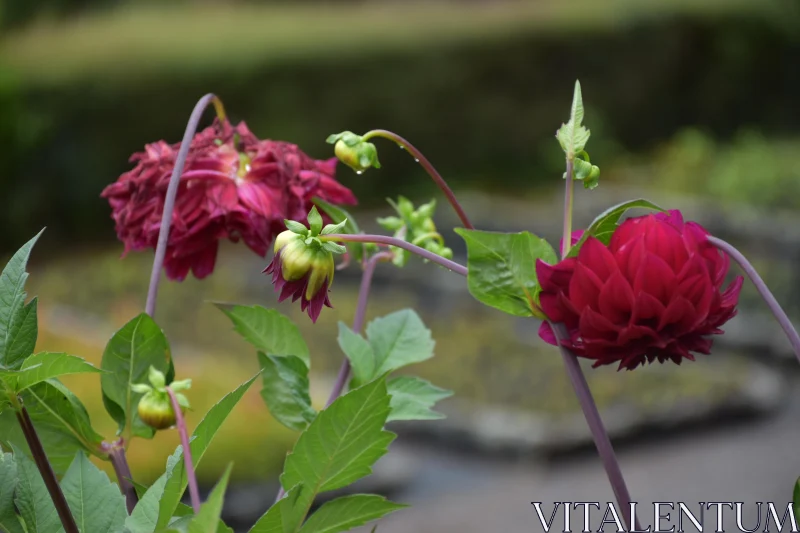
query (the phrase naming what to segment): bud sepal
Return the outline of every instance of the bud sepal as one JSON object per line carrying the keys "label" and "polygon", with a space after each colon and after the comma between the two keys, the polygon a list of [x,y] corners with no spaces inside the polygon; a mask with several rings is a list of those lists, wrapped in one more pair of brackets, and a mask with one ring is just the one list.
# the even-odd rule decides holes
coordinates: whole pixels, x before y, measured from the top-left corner
{"label": "bud sepal", "polygon": [[[176,415],[167,390],[166,379],[163,373],[151,366],[148,375],[149,384],[140,383],[131,385],[132,391],[143,395],[139,401],[137,411],[140,419],[148,426],[157,430],[168,429],[176,424]],[[187,390],[191,387],[191,379],[174,381],[168,386],[174,391],[182,412],[191,407],[188,398],[178,391]]]}
{"label": "bud sepal", "polygon": [[377,150],[374,144],[366,141],[361,136],[349,131],[345,131],[337,134],[333,134],[328,137],[326,142],[330,144],[334,144],[334,153],[339,160],[351,168],[359,174],[371,167],[380,168],[380,164],[378,159]]}

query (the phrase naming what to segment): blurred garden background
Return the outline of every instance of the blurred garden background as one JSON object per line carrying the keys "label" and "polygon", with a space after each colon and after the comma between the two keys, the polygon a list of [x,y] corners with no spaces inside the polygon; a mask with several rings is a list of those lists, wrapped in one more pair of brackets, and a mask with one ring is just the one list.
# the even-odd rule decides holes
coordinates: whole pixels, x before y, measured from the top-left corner
{"label": "blurred garden background", "polygon": [[[195,100],[209,91],[219,95],[233,121],[244,120],[257,136],[294,142],[314,158],[330,158],[329,133],[385,128],[400,133],[422,150],[460,195],[478,228],[510,231],[530,230],[557,243],[563,156],[553,134],[568,117],[574,82],[580,78],[591,139],[587,148],[602,174],[598,191],[578,193],[576,223],[585,224],[609,205],[640,195],[685,212],[758,257],[764,276],[797,318],[800,314],[800,145],[800,5],[797,0],[263,0],[0,0],[0,251],[7,256],[44,226],[48,228],[33,254],[29,292],[40,296],[40,348],[72,352],[98,362],[109,336],[143,308],[152,253],[133,254],[123,259],[101,190],[130,167],[129,156],[155,140],[179,141]],[[490,461],[545,465],[588,447],[588,434],[556,353],[538,341],[532,320],[512,320],[471,300],[463,280],[416,261],[403,271],[381,265],[368,318],[411,306],[423,316],[437,341],[436,358],[419,366],[419,373],[456,394],[443,405],[449,419],[400,428],[398,460],[376,472],[377,488],[414,501],[460,490]],[[733,436],[746,434],[754,420],[778,415],[796,377],[796,363],[749,286],[742,295],[743,311],[715,354],[683,367],[651,367],[622,375],[609,368],[590,372],[590,382],[613,433],[638,450],[652,437],[677,428],[690,432],[724,423]],[[218,269],[208,280],[163,285],[156,318],[171,339],[179,376],[193,378],[191,425],[214,401],[258,371],[255,355],[231,330],[229,321],[208,300],[276,306],[261,259],[234,245],[223,247]],[[272,420],[254,387],[212,446],[199,474],[208,488],[233,456],[236,486],[228,508],[231,523],[243,528],[272,502],[283,456],[296,437]],[[463,263],[464,245],[450,229],[457,221],[431,181],[404,151],[378,141],[382,168],[358,175],[341,165],[336,176],[360,198],[354,213],[363,227],[377,229],[373,219],[390,213],[384,198],[404,194],[419,203],[437,196],[439,229]],[[351,322],[359,275],[354,267],[337,274],[332,303],[315,327],[292,306],[277,306],[300,324],[312,349],[313,389],[322,404],[342,355],[336,343],[336,321]],[[178,441],[174,432],[161,432],[159,449],[135,441],[130,454],[134,476],[150,483]],[[97,377],[65,379],[80,395],[100,431],[110,439],[115,428],[103,410]],[[800,465],[773,482],[789,495]],[[429,453],[433,465],[458,460],[439,470],[420,466]],[[452,531],[478,531],[458,522]],[[521,507],[536,497],[521,492]],[[450,531],[448,524],[442,517],[436,531]]]}

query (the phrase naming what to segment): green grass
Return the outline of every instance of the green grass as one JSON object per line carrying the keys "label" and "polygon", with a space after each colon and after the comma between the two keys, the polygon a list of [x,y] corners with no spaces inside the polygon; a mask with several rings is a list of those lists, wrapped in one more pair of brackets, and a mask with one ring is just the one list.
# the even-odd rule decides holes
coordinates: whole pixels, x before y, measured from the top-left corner
{"label": "green grass", "polygon": [[503,3],[479,2],[464,5],[423,1],[351,6],[213,6],[192,7],[170,6],[132,7],[58,22],[44,21],[0,37],[0,63],[16,71],[24,83],[38,85],[61,84],[83,79],[124,82],[167,71],[183,74],[242,71],[282,62],[318,61],[367,56],[366,52],[423,51],[429,47],[508,39],[526,34],[571,31],[578,35],[589,27],[610,30],[649,17],[688,14],[713,16],[722,13],[769,13],[778,7],[772,0],[655,0],[644,2],[640,0],[596,0],[530,1],[516,0]]}

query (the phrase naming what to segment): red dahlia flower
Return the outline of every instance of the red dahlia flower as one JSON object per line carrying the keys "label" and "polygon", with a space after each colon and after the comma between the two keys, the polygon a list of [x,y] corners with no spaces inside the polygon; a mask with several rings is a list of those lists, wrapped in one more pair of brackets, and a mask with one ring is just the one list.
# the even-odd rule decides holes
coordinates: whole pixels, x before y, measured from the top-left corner
{"label": "red dahlia flower", "polygon": [[[335,180],[336,159],[314,160],[302,152],[296,145],[284,142],[257,139],[243,122],[234,127],[228,121],[215,121],[214,125],[197,134],[192,142],[178,189],[164,266],[169,279],[183,280],[191,269],[196,278],[204,278],[213,271],[220,239],[241,240],[251,249],[264,258],[275,237],[284,228],[283,219],[303,218],[311,206],[311,199],[316,196],[335,204],[356,204],[356,199],[350,191]],[[130,157],[137,165],[101,193],[110,203],[118,237],[125,244],[125,252],[156,247],[167,188],[179,147],[160,141],[146,146],[144,151]]]}
{"label": "red dahlia flower", "polygon": [[[587,238],[576,258],[568,258],[555,265],[537,261],[537,274],[541,286],[540,306],[551,322],[565,324],[569,337],[562,344],[574,351],[578,356],[595,360],[594,366],[618,363],[620,368],[633,369],[646,362],[672,360],[679,365],[684,358],[694,360],[692,352],[709,354],[713,342],[707,336],[723,333],[719,328],[736,314],[736,306],[744,278],[738,276],[726,289],[722,288],[729,266],[729,258],[706,241],[707,231],[697,223],[684,221],[678,210],[625,220],[615,231],[607,247],[594,237]],[[540,329],[540,336],[549,343],[556,344],[555,335],[546,321]]]}

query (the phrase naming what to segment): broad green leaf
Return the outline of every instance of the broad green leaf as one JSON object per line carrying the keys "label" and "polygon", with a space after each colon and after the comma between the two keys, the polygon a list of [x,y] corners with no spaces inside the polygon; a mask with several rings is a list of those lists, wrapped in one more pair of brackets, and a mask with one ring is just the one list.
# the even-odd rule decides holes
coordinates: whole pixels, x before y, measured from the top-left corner
{"label": "broad green leaf", "polygon": [[63,353],[40,352],[29,357],[25,360],[20,370],[12,375],[14,379],[14,390],[20,392],[41,382],[64,375],[83,373],[99,372],[101,370],[79,357]]}
{"label": "broad green leaf", "polygon": [[17,318],[12,324],[9,334],[10,342],[6,347],[5,356],[5,365],[11,368],[18,368],[23,361],[34,351],[38,336],[38,329],[37,306],[38,299],[34,296],[29,303],[22,308]]}
{"label": "broad green leaf", "polygon": [[294,533],[299,530],[313,498],[313,494],[301,485],[297,485],[288,491],[284,497],[269,508],[249,531],[249,533]]}
{"label": "broad green leaf", "polygon": [[24,305],[26,294],[24,286],[28,276],[26,267],[32,248],[44,230],[42,230],[15,253],[0,274],[0,366],[5,366],[11,368],[17,368],[27,354],[20,355],[20,348],[15,346],[17,342],[17,337],[23,336],[19,346],[30,345],[31,330],[28,317],[35,308],[36,304]]}
{"label": "broad green leaf", "polygon": [[[225,396],[211,408],[195,429],[190,444],[192,458],[196,469],[221,425],[250,387],[258,376],[256,375]],[[174,462],[159,479],[166,478],[159,498],[159,505],[157,517],[157,523],[159,527],[165,527],[174,513],[188,484],[181,447],[174,454]]]}
{"label": "broad green leaf", "polygon": [[200,510],[188,525],[187,533],[217,533],[221,513],[224,502],[224,497],[227,487],[230,475],[232,465],[229,465],[207,499],[201,506]]}
{"label": "broad green leaf", "polygon": [[125,527],[127,532],[132,533],[153,533],[156,529],[159,515],[160,501],[163,496],[168,477],[174,467],[182,458],[182,447],[178,445],[178,449],[168,458],[166,472],[155,481],[144,493],[140,495],[139,501],[131,514],[125,519]]}
{"label": "broad green leaf", "polygon": [[318,493],[343,487],[371,473],[373,464],[386,452],[395,435],[383,429],[389,412],[389,397],[384,379],[378,379],[346,394],[338,399],[326,409],[320,412],[316,418],[300,436],[292,451],[288,454],[281,480],[283,488],[301,484],[308,488],[312,499]]}
{"label": "broad green leaf", "polygon": [[585,128],[582,124],[584,116],[584,108],[582,98],[580,82],[576,81],[570,115],[569,121],[561,126],[556,135],[561,146],[569,159],[571,159],[578,153],[584,150],[590,136],[590,131]]}
{"label": "broad green leaf", "polygon": [[98,469],[81,450],[77,455],[61,482],[61,487],[74,518],[81,532],[116,532],[122,530],[127,514],[125,500],[117,485],[111,482],[106,473]]}
{"label": "broad green leaf", "polygon": [[[581,247],[588,237],[593,236],[606,245],[610,242],[612,236],[618,225],[619,221],[628,209],[639,208],[643,208],[662,212],[666,210],[653,203],[643,199],[636,199],[613,206],[602,213],[592,222],[579,241],[570,250],[568,257],[576,257]],[[556,261],[551,261],[544,261],[551,263]]]}
{"label": "broad green leaf", "polygon": [[234,325],[234,329],[248,342],[259,350],[268,354],[285,356],[292,355],[301,359],[306,365],[310,366],[309,350],[297,327],[288,317],[273,309],[269,309],[259,306],[244,306],[238,305],[216,304],[218,308],[230,318]]}
{"label": "broad green leaf", "polygon": [[[194,515],[193,509],[188,504],[180,503],[176,509],[172,522],[170,522],[170,527],[184,531],[187,529],[189,523],[193,519]],[[234,533],[234,530],[228,526],[220,519],[215,533]]]}
{"label": "broad green leaf", "polygon": [[14,504],[14,493],[17,487],[19,481],[16,464],[11,453],[4,453],[0,449],[0,531],[8,533],[24,533],[24,529],[15,511]]}
{"label": "broad green leaf", "polygon": [[[50,462],[57,474],[62,475],[71,464],[78,450],[84,450],[99,457],[103,456],[99,452],[102,437],[93,430],[85,408],[78,398],[56,379],[50,379],[30,387],[20,395],[35,427]],[[12,444],[30,455],[29,448],[12,409],[0,413],[0,440]]]}
{"label": "broad green leaf", "polygon": [[143,394],[132,391],[131,384],[148,383],[148,374],[151,366],[168,375],[172,369],[170,349],[164,333],[148,314],[142,313],[130,321],[118,331],[114,335],[106,346],[100,367],[106,372],[101,377],[103,400],[107,411],[118,424],[118,433],[126,433],[151,439],[156,431],[145,424],[139,417],[137,411],[138,402]]}
{"label": "broad green leaf", "polygon": [[28,533],[56,533],[63,531],[61,523],[44,481],[34,462],[15,449],[14,459],[17,466],[18,480],[15,501],[16,505],[25,524]]}
{"label": "broad green leaf", "polygon": [[273,417],[285,426],[296,431],[303,431],[315,417],[316,413],[311,404],[309,389],[308,368],[302,360],[295,356],[279,356],[267,355],[262,352],[258,352],[258,357],[262,372],[263,387],[261,393],[263,399]]}
{"label": "broad green leaf", "polygon": [[452,396],[453,392],[434,386],[429,382],[419,378],[410,376],[400,376],[389,381],[387,385],[388,391],[391,396],[391,411],[387,421],[402,420],[432,420],[446,418],[443,414],[433,411],[432,407],[440,400]]}
{"label": "broad green leaf", "polygon": [[[356,221],[351,214],[342,208],[329,203],[315,196],[311,201],[336,224],[346,221],[342,233],[351,234],[359,234],[361,231]],[[346,243],[346,246],[356,262],[360,262],[363,258],[365,243]]]}
{"label": "broad green leaf", "polygon": [[342,322],[339,322],[339,329],[338,342],[340,347],[350,361],[353,373],[353,380],[352,385],[357,386],[371,380],[376,375],[376,357],[369,342]]}
{"label": "broad green leaf", "polygon": [[375,356],[375,369],[372,378],[400,368],[407,365],[423,361],[432,357],[435,343],[431,338],[431,334],[415,311],[407,309],[398,311],[374,320],[367,325],[366,330],[367,339]]}
{"label": "broad green leaf", "polygon": [[409,506],[390,502],[381,496],[362,494],[343,497],[327,502],[309,518],[300,530],[300,533],[340,533],[365,524],[370,521],[378,519],[390,513]]}
{"label": "broad green leaf", "polygon": [[455,230],[466,241],[468,254],[468,290],[478,301],[512,315],[524,317],[533,316],[532,305],[537,284],[537,279],[535,267],[537,258],[551,264],[557,261],[556,252],[548,242],[528,232],[512,233],[489,232],[459,228]]}

